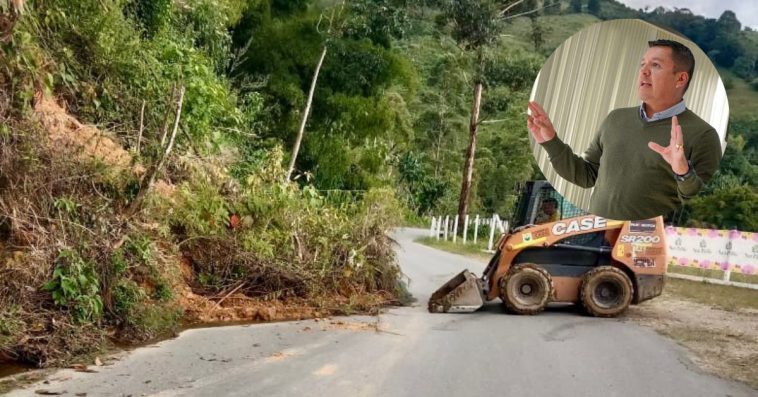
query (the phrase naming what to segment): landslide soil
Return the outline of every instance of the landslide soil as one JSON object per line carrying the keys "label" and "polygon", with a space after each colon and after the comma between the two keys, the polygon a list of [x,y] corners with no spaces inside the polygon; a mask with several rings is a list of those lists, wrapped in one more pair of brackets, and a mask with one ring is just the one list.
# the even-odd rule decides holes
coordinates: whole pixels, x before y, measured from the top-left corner
{"label": "landslide soil", "polygon": [[[177,267],[176,272],[182,275],[170,284],[183,315],[183,324],[188,327],[238,323],[283,321],[327,317],[333,315],[363,313],[375,314],[383,307],[396,301],[393,297],[382,293],[353,295],[349,298],[339,295],[289,300],[253,298],[238,292],[232,287],[213,296],[193,289],[197,284],[194,272],[187,258],[179,256],[167,260]],[[140,164],[134,164],[131,154],[124,149],[113,134],[100,130],[94,126],[81,123],[72,116],[50,96],[38,94],[33,115],[49,134],[50,143],[55,150],[97,160],[114,169],[129,170],[138,176],[146,171]],[[26,371],[27,367],[8,363],[9,358],[0,355],[0,378]],[[168,181],[158,179],[152,188],[164,197],[172,197],[177,188]],[[0,380],[0,394],[15,382],[10,379]],[[30,376],[35,377],[39,372],[34,370],[34,374],[23,374],[13,377],[22,380]],[[108,335],[114,335],[116,330],[105,330]],[[129,340],[119,340],[119,345],[124,345]],[[5,263],[4,258],[0,254],[0,263]],[[0,239],[0,249],[4,245]]]}

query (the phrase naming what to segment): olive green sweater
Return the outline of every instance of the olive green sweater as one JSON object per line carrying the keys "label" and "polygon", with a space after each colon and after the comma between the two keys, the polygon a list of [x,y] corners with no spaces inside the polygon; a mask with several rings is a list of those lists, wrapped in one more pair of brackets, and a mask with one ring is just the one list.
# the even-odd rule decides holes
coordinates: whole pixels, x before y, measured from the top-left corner
{"label": "olive green sweater", "polygon": [[648,142],[653,141],[665,147],[670,145],[671,118],[648,122],[641,118],[639,107],[615,109],[605,119],[590,145],[582,156],[575,155],[571,148],[557,137],[542,143],[555,170],[565,179],[579,186],[587,188],[594,186],[590,204],[590,212],[607,218],[622,220],[637,220],[667,214],[681,205],[682,201],[695,195],[717,170],[722,154],[719,136],[713,128],[688,109],[677,116],[683,132],[685,156],[692,165],[696,174],[683,181],[677,180],[669,164],[657,153],[648,147]]}

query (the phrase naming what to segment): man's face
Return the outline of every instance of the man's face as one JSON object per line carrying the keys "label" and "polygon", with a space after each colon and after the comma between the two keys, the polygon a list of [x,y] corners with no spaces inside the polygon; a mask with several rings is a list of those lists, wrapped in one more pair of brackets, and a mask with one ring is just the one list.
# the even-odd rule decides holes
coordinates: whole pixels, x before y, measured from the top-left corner
{"label": "man's face", "polygon": [[646,52],[641,61],[638,76],[638,93],[641,100],[649,105],[658,106],[671,106],[677,102],[682,97],[684,85],[686,84],[685,73],[679,73],[675,72],[675,65],[671,55],[671,48],[665,47],[651,47]]}
{"label": "man's face", "polygon": [[548,215],[552,215],[555,212],[556,208],[555,203],[551,202],[546,202],[542,204],[542,209],[544,213]]}

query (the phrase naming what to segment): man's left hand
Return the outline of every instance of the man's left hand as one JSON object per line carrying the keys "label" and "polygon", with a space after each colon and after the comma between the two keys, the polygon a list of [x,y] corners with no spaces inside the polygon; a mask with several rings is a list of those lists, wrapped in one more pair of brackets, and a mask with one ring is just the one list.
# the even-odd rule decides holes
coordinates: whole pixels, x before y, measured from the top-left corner
{"label": "man's left hand", "polygon": [[670,143],[668,147],[664,147],[654,142],[649,142],[648,145],[650,149],[660,154],[667,163],[671,166],[672,170],[675,174],[682,175],[686,174],[690,170],[684,152],[684,145],[681,127],[676,116],[672,117],[672,123]]}

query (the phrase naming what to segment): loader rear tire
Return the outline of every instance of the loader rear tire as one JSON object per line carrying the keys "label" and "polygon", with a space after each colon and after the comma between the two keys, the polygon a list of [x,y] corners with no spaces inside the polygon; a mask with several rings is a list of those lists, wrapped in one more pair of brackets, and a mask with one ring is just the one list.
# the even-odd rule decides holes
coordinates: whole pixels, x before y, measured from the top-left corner
{"label": "loader rear tire", "polygon": [[600,317],[615,317],[623,313],[628,307],[632,300],[634,292],[632,283],[628,276],[620,269],[610,266],[600,266],[586,273],[581,284],[580,298],[583,306],[587,313],[593,316]]}
{"label": "loader rear tire", "polygon": [[505,306],[507,311],[518,314],[525,314],[529,315],[536,314],[543,311],[553,294],[553,286],[550,274],[542,268],[533,264],[519,264],[511,268],[505,276],[500,279],[500,296]]}

